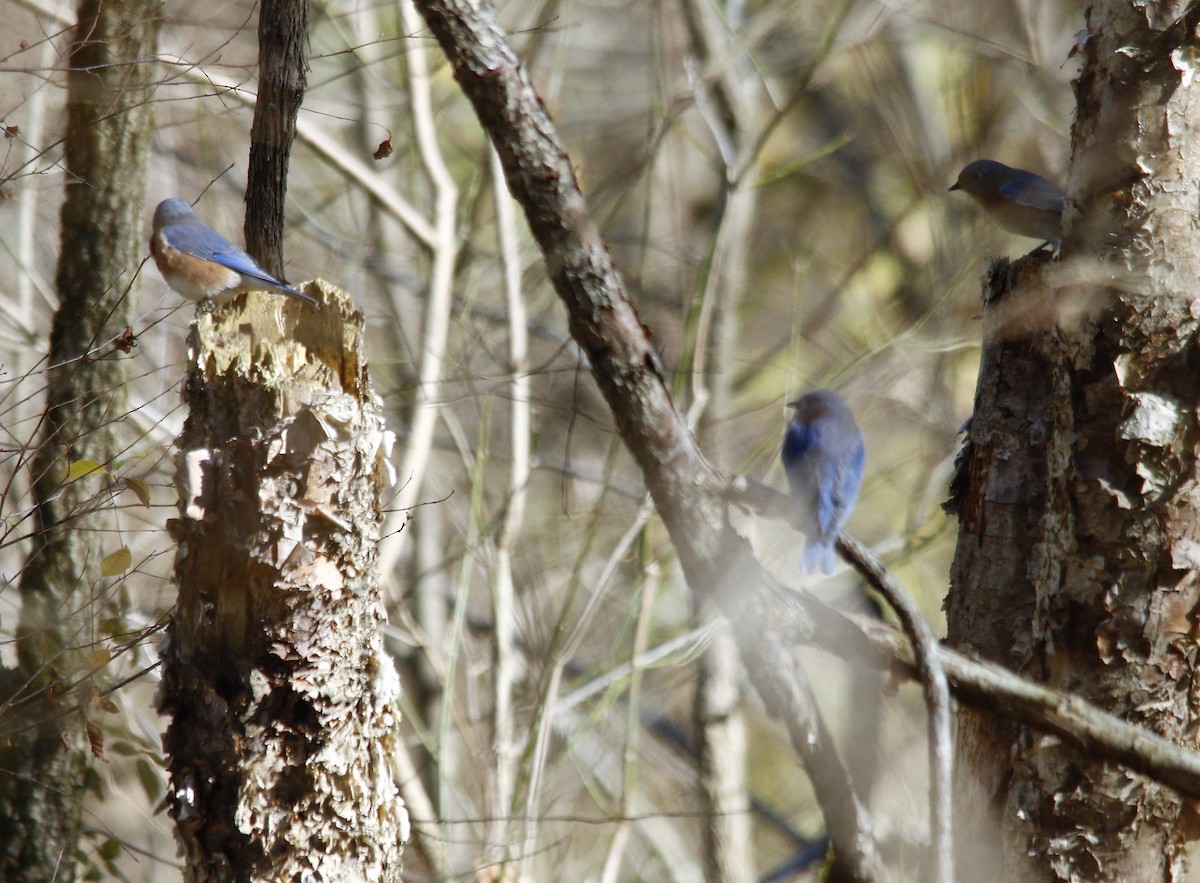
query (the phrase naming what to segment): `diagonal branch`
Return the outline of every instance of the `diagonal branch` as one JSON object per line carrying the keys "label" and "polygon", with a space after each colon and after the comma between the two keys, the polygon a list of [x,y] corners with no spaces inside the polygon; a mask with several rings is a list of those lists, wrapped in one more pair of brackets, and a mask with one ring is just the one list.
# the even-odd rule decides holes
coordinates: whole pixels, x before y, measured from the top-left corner
{"label": "diagonal branch", "polygon": [[722,494],[723,480],[705,460],[672,397],[659,358],[592,219],[553,124],[489,6],[467,0],[418,0],[417,6],[449,58],[456,77],[499,154],[510,190],[524,209],[531,230],[542,251],[551,280],[567,311],[570,331],[587,356],[596,382],[610,407],[623,440],[638,463],[692,590],[718,603],[732,621],[751,681],[786,728],[814,783],[840,867],[849,879],[882,880],[882,868],[867,812],[853,792],[846,769],[815,712],[806,685],[793,675],[786,647],[778,635],[763,636],[768,615],[767,580],[746,542],[731,527]]}
{"label": "diagonal branch", "polygon": [[[930,821],[932,848],[932,879],[938,883],[953,880],[952,803],[953,752],[950,691],[938,644],[915,602],[895,577],[867,550],[845,533],[838,539],[838,552],[894,610],[910,643],[915,671],[923,690],[928,711],[928,744],[930,775]],[[756,481],[740,477],[730,485],[730,499],[749,506],[758,512],[789,522],[800,532],[806,527],[790,497]],[[838,647],[853,646],[853,642],[842,640]],[[818,627],[813,633],[821,637],[824,633]]]}

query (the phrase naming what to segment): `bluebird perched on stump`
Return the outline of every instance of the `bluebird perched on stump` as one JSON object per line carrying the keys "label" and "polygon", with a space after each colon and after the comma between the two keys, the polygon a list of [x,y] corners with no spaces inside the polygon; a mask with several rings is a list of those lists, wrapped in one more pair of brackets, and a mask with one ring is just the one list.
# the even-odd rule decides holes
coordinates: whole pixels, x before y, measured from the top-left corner
{"label": "bluebird perched on stump", "polygon": [[830,390],[817,390],[789,403],[796,414],[787,426],[781,456],[793,500],[801,516],[806,537],[802,568],[809,571],[818,567],[827,574],[833,572],[835,561],[834,546],[856,502],[861,483],[865,457],[863,437],[848,406],[838,394]]}
{"label": "bluebird perched on stump", "polygon": [[319,302],[310,296],[287,285],[258,266],[250,256],[233,245],[200,220],[187,202],[177,197],[160,202],[155,211],[150,249],[160,273],[171,288],[186,298],[195,301],[228,297],[243,291],[256,290],[282,294],[297,298],[319,307]]}
{"label": "bluebird perched on stump", "polygon": [[1056,251],[1061,243],[1061,221],[1065,200],[1064,193],[1056,185],[1034,173],[1009,167],[993,160],[977,160],[964,167],[950,191],[962,190],[981,206],[993,221],[1009,232],[1044,241],[1037,249],[1049,244]]}

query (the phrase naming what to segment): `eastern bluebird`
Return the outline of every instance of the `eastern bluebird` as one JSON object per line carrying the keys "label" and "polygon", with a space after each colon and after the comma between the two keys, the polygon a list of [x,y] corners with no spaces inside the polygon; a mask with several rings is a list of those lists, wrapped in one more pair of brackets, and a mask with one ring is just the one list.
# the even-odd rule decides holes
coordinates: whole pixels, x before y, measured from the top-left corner
{"label": "eastern bluebird", "polygon": [[801,567],[807,571],[819,567],[827,574],[833,572],[835,561],[834,546],[856,502],[861,483],[865,458],[863,437],[848,406],[838,394],[830,390],[817,390],[787,404],[797,412],[787,426],[781,456],[793,499],[801,515],[807,540]]}
{"label": "eastern bluebird", "polygon": [[243,291],[258,290],[289,295],[319,307],[319,302],[310,296],[286,285],[259,267],[249,255],[238,249],[201,221],[187,202],[177,197],[161,201],[155,211],[150,249],[160,273],[171,288],[188,299],[196,301],[226,297]]}
{"label": "eastern bluebird", "polygon": [[950,191],[962,190],[984,209],[991,219],[1007,231],[1023,236],[1044,240],[1039,249],[1048,244],[1056,251],[1061,243],[1061,221],[1065,200],[1064,193],[1054,184],[1038,175],[1028,171],[1012,168],[991,160],[977,160],[964,167]]}

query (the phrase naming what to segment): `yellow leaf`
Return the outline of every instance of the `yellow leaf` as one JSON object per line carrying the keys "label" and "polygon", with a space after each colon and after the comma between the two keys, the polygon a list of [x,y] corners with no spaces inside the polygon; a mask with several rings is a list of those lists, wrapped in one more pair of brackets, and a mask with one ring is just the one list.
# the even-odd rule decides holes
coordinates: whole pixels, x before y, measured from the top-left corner
{"label": "yellow leaf", "polygon": [[131,553],[127,546],[124,546],[103,558],[101,564],[101,572],[102,576],[114,576],[122,574],[128,569],[131,563],[132,559]]}
{"label": "yellow leaf", "polygon": [[145,481],[134,478],[124,478],[125,484],[137,497],[144,507],[149,507],[151,502],[149,488]]}
{"label": "yellow leaf", "polygon": [[103,473],[107,471],[104,466],[92,459],[85,458],[71,463],[68,472],[67,481],[73,481],[93,473],[98,472]]}
{"label": "yellow leaf", "polygon": [[105,647],[99,647],[91,651],[87,656],[87,667],[93,669],[101,668],[111,660],[111,654]]}

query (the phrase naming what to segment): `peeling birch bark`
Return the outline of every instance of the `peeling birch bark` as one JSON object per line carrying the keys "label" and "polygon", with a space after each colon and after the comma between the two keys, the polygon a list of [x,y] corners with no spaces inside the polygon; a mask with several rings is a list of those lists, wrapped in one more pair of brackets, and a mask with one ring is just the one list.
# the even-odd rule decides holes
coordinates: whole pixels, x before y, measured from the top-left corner
{"label": "peeling birch bark", "polygon": [[363,318],[346,295],[319,282],[307,289],[325,304],[319,312],[281,298],[240,297],[226,308],[200,313],[189,337],[189,367],[184,396],[191,410],[178,444],[179,518],[169,525],[178,546],[175,570],[180,595],[162,647],[163,675],[158,707],[173,717],[164,740],[172,782],[168,802],[191,881],[398,880],[409,821],[395,781],[399,682],[379,634],[384,618],[378,587],[379,496],[390,442],[363,355]]}

